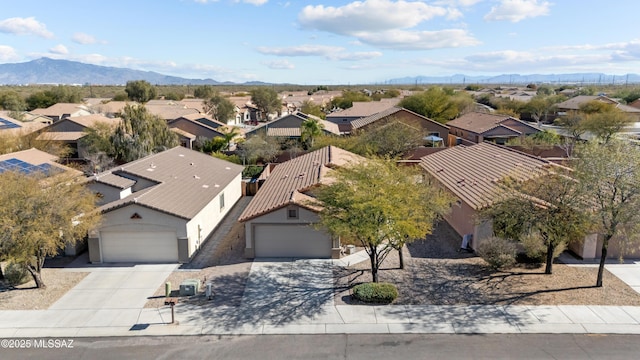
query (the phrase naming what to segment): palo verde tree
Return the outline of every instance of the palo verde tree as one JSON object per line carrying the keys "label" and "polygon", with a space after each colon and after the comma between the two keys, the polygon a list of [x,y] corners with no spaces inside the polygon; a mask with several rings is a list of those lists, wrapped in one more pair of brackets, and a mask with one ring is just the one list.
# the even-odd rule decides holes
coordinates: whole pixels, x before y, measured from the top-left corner
{"label": "palo verde tree", "polygon": [[541,170],[537,177],[527,180],[510,177],[502,180],[503,196],[490,207],[482,211],[481,216],[492,220],[494,232],[497,236],[521,242],[524,237],[538,235],[546,249],[546,261],[545,274],[552,274],[553,259],[557,254],[556,249],[562,249],[572,240],[578,240],[586,235],[589,228],[588,216],[584,209],[579,183],[568,175],[569,171],[560,167],[548,170]]}
{"label": "palo verde tree", "polygon": [[[439,122],[445,123],[459,115],[461,111],[458,106],[457,102],[453,100],[453,94],[449,93],[440,87],[431,87],[426,91],[406,97],[400,101],[399,106],[400,106],[417,113]],[[471,102],[470,97],[468,102]]]}
{"label": "palo verde tree", "polygon": [[378,269],[391,250],[401,250],[405,243],[424,237],[431,232],[435,221],[450,209],[451,199],[440,188],[416,181],[422,178],[418,169],[397,166],[394,161],[385,159],[370,159],[335,169],[331,176],[332,180],[330,184],[321,187],[316,191],[317,198],[323,206],[320,215],[320,225],[334,235],[352,239],[365,249],[370,258],[372,281],[378,283]]}
{"label": "palo verde tree", "polygon": [[610,241],[614,237],[621,234],[624,228],[637,224],[640,220],[640,151],[636,145],[613,139],[606,143],[590,142],[576,149],[577,159],[575,166],[576,177],[580,182],[584,190],[585,202],[592,209],[594,222],[597,226],[597,231],[602,237],[601,258],[596,283],[596,287],[601,287],[604,267]]}
{"label": "palo verde tree", "polygon": [[31,174],[27,175],[17,172],[8,171],[0,174],[0,245],[0,256],[26,268],[33,278],[38,289],[45,287],[41,272],[46,257],[56,255],[68,242],[72,244],[84,238],[89,230],[95,227],[101,218],[95,204],[95,196],[80,182],[63,173],[48,178],[43,174]]}

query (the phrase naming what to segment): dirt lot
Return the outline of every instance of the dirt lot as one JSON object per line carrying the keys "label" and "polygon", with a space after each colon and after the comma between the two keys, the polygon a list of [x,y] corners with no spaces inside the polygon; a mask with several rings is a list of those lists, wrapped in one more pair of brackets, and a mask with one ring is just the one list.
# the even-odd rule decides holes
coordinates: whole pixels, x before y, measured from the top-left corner
{"label": "dirt lot", "polygon": [[[606,270],[601,288],[594,288],[598,268],[572,267],[559,263],[553,264],[553,275],[545,275],[543,266],[522,265],[506,272],[492,272],[484,264],[483,260],[470,253],[458,252],[459,242],[451,227],[441,223],[427,239],[418,241],[408,245],[404,251],[405,269],[400,271],[397,252],[391,253],[383,264],[383,270],[379,272],[380,281],[392,282],[397,286],[400,294],[395,303],[402,304],[467,305],[475,304],[554,305],[640,305],[640,295]],[[370,265],[368,261],[347,268],[335,270],[335,299],[337,304],[345,304],[354,303],[350,296],[350,288],[354,285],[363,282],[371,281]]]}
{"label": "dirt lot", "polygon": [[0,282],[0,310],[39,310],[46,309],[54,303],[84,278],[89,273],[81,272],[63,272],[61,268],[74,259],[70,257],[61,257],[47,260],[45,267],[42,271],[42,277],[46,287],[45,289],[37,289],[33,280],[13,288],[6,285]]}

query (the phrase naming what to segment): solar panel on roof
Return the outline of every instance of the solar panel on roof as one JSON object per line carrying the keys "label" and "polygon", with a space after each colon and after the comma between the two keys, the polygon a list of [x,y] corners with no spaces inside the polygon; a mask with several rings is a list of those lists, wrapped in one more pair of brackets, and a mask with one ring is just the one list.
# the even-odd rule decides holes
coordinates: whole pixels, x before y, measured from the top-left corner
{"label": "solar panel on roof", "polygon": [[10,121],[6,119],[2,118],[0,118],[0,130],[5,129],[20,128],[21,126]]}
{"label": "solar panel on roof", "polygon": [[39,172],[43,173],[47,175],[52,175],[62,171],[61,169],[54,167],[47,163],[42,164],[38,165],[33,165],[15,158],[11,158],[11,159],[0,161],[0,173],[7,171],[18,171],[24,174],[28,175],[34,173]]}

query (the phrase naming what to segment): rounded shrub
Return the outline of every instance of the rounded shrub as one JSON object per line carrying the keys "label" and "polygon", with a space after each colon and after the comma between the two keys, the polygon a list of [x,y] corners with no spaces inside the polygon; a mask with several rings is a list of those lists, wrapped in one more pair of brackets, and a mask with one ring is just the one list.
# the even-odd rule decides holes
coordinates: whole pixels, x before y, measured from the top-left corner
{"label": "rounded shrub", "polygon": [[492,237],[481,242],[476,252],[488,263],[491,268],[495,270],[512,268],[516,263],[517,248],[516,244],[509,240],[497,237]]}
{"label": "rounded shrub", "polygon": [[7,282],[9,284],[12,286],[15,286],[23,284],[29,281],[29,274],[26,268],[21,264],[9,262],[4,270],[4,275]]}
{"label": "rounded shrub", "polygon": [[393,284],[387,283],[363,283],[355,286],[353,289],[353,297],[358,300],[369,303],[388,304],[394,301],[398,296],[397,288]]}

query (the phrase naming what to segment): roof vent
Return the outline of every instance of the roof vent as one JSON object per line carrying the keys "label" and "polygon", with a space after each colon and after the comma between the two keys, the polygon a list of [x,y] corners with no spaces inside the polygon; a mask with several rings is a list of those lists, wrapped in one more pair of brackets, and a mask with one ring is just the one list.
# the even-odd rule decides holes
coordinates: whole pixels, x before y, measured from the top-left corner
{"label": "roof vent", "polygon": [[231,168],[227,166],[228,167],[225,167],[226,170],[230,170]]}
{"label": "roof vent", "polygon": [[201,186],[206,189],[207,188],[209,188],[209,185],[205,184]]}
{"label": "roof vent", "polygon": [[215,188],[219,188],[221,186],[219,184],[215,184],[214,186]]}
{"label": "roof vent", "polygon": [[181,157],[184,157],[184,154],[180,154],[177,156]]}
{"label": "roof vent", "polygon": [[193,178],[196,179],[200,179],[200,177],[196,175],[194,175]]}
{"label": "roof vent", "polygon": [[195,165],[192,161],[190,164],[191,166],[195,166]]}

